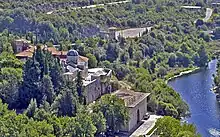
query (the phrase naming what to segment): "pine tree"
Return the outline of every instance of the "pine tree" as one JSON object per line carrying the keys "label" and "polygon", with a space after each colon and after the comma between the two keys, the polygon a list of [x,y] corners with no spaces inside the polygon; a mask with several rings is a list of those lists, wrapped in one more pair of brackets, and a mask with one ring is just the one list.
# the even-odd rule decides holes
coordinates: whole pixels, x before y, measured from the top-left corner
{"label": "pine tree", "polygon": [[40,45],[38,45],[35,53],[34,59],[39,63],[39,67],[41,71],[41,78],[43,78],[44,70],[44,55]]}
{"label": "pine tree", "polygon": [[82,77],[80,73],[81,72],[77,73],[77,79],[76,83],[77,91],[79,99],[79,101],[80,103],[85,105],[86,103],[86,102],[83,90],[83,84]]}
{"label": "pine tree", "polygon": [[63,74],[61,66],[58,59],[54,59],[54,63],[50,66],[50,70],[49,68],[51,80],[53,84],[55,93],[56,93],[58,94],[61,88],[64,81],[63,79],[62,72]]}
{"label": "pine tree", "polygon": [[50,110],[50,105],[47,101],[47,97],[45,96],[44,96],[41,103],[39,107],[41,109],[43,109],[47,112],[51,111]]}
{"label": "pine tree", "polygon": [[48,75],[49,73],[49,66],[47,57],[45,57],[44,62],[44,75]]}
{"label": "pine tree", "polygon": [[23,74],[23,83],[21,89],[19,91],[19,98],[21,103],[20,104],[20,108],[26,108],[28,105],[32,97],[33,98],[37,98],[41,96],[39,96],[40,90],[40,85],[41,81],[40,77],[41,71],[39,68],[39,63],[32,59],[29,59],[25,64]]}
{"label": "pine tree", "polygon": [[53,85],[51,79],[49,75],[44,75],[43,80],[42,78],[42,83],[41,90],[42,96],[46,96],[47,98],[47,102],[51,104],[52,104],[55,98],[55,93],[53,87]]}
{"label": "pine tree", "polygon": [[78,102],[76,96],[75,96],[73,91],[67,88],[66,88],[61,91],[61,92],[56,98],[54,102],[51,106],[53,113],[58,115],[59,116],[74,116],[76,115],[77,107]]}
{"label": "pine tree", "polygon": [[203,67],[207,65],[208,61],[208,57],[204,46],[201,46],[198,52],[199,56],[199,62],[198,66],[201,67]]}
{"label": "pine tree", "polygon": [[33,117],[36,111],[38,110],[37,105],[36,99],[34,99],[32,98],[28,107],[25,113],[28,117]]}

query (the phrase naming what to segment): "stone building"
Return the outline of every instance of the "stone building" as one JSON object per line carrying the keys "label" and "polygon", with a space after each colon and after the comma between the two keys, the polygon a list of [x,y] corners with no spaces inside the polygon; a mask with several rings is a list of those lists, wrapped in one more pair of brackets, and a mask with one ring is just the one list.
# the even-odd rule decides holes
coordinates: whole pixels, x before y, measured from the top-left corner
{"label": "stone building", "polygon": [[83,82],[84,92],[85,90],[86,103],[90,103],[96,100],[102,96],[103,95],[109,93],[111,93],[111,86],[110,82],[112,73],[112,70],[104,68],[95,68],[93,69],[89,69],[88,72],[88,76]]}
{"label": "stone building", "polygon": [[125,104],[125,105],[128,109],[130,118],[128,122],[125,126],[121,128],[121,131],[129,132],[136,128],[140,123],[144,116],[147,112],[147,108],[148,98],[150,94],[151,93],[145,93],[137,92],[130,90],[124,89],[120,89],[113,93],[115,95],[120,98],[124,100]]}
{"label": "stone building", "polygon": [[[41,47],[49,51],[54,57],[58,57],[60,60],[62,65],[65,72],[63,75],[66,80],[71,81],[75,81],[77,77],[77,74],[80,73],[83,79],[83,89],[85,93],[86,101],[87,104],[92,102],[94,101],[103,95],[111,92],[111,86],[110,81],[112,74],[112,70],[105,68],[97,68],[89,69],[88,67],[88,63],[89,59],[87,57],[81,56],[79,55],[77,51],[72,49],[68,51],[58,51],[55,47],[51,47],[43,46]],[[25,61],[29,58],[31,58],[34,52],[34,46],[17,54],[16,55],[17,58],[21,60]]]}
{"label": "stone building", "polygon": [[103,95],[111,92],[111,86],[110,81],[112,73],[112,70],[104,68],[98,68],[88,69],[88,58],[81,56],[80,56],[76,50],[70,50],[69,52],[68,50],[66,62],[64,62],[65,67],[66,69],[66,73],[64,73],[64,76],[67,80],[72,81],[76,80],[78,72],[79,73],[80,73],[83,79],[83,89],[85,94],[86,102],[87,104],[92,102],[96,100]]}
{"label": "stone building", "polygon": [[13,49],[15,53],[19,53],[24,51],[28,49],[30,46],[31,42],[27,40],[23,39],[16,39],[18,40],[14,40],[13,44],[12,42]]}
{"label": "stone building", "polygon": [[[29,58],[31,58],[33,54],[36,47],[37,46],[29,46],[27,49],[20,52],[15,55],[17,58],[23,61],[25,61]],[[57,57],[61,60],[66,60],[67,56],[67,51],[59,51],[54,47],[41,46],[41,48],[47,50],[55,57]]]}

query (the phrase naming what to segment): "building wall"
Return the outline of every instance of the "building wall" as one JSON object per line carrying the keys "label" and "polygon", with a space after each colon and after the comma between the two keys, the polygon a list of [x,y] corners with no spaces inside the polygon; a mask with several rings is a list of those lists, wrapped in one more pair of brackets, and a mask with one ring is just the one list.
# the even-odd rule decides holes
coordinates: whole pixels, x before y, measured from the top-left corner
{"label": "building wall", "polygon": [[64,75],[63,75],[65,80],[70,81],[72,81],[77,78],[77,75],[78,71],[76,71],[74,72],[69,73],[71,72],[68,73],[64,73]]}
{"label": "building wall", "polygon": [[137,111],[139,110],[140,121],[142,120],[144,116],[147,112],[147,98],[145,98],[145,99],[133,108],[128,108],[129,110],[129,114],[130,120],[129,118],[128,124],[123,127],[122,126],[122,131],[126,131],[128,132],[135,128],[136,128],[137,124],[138,126],[137,119],[138,121]]}
{"label": "building wall", "polygon": [[100,81],[99,79],[95,79],[93,82],[84,87],[84,91],[86,94],[86,102],[87,104],[92,102],[94,101],[101,96],[101,86]]}
{"label": "building wall", "polygon": [[29,45],[30,44],[23,41],[15,41],[13,45],[14,50],[16,53],[20,53],[21,52],[28,49]]}
{"label": "building wall", "polygon": [[87,104],[92,102],[96,100],[102,96],[103,95],[111,92],[111,86],[110,82],[103,83],[100,78],[101,77],[98,77],[91,82],[91,83],[84,87],[84,91],[86,94],[86,102]]}

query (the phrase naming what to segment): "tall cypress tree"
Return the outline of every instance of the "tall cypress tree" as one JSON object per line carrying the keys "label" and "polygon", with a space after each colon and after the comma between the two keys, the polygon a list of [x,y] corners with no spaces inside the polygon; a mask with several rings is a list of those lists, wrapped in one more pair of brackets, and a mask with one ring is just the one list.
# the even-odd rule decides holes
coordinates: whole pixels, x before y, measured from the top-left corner
{"label": "tall cypress tree", "polygon": [[52,104],[55,98],[55,94],[52,83],[50,76],[46,75],[45,74],[42,80],[42,84],[41,89],[42,99],[44,95],[45,96],[46,96],[47,99],[46,99],[48,103]]}
{"label": "tall cypress tree", "polygon": [[34,57],[39,64],[40,64],[39,68],[41,69],[41,78],[43,78],[44,70],[44,55],[40,45],[38,45],[36,50],[35,55]]}
{"label": "tall cypress tree", "polygon": [[26,111],[25,112],[28,117],[33,117],[36,112],[38,108],[37,109],[37,104],[36,99],[31,99],[30,103]]}
{"label": "tall cypress tree", "polygon": [[22,108],[26,108],[28,105],[32,97],[33,98],[37,98],[39,93],[39,89],[41,81],[40,76],[41,78],[41,71],[39,67],[39,63],[33,58],[31,59],[29,59],[25,64],[23,74],[23,82],[22,87],[19,91],[19,98],[21,103],[20,106]]}
{"label": "tall cypress tree", "polygon": [[61,92],[57,97],[54,102],[51,106],[53,113],[58,115],[59,116],[75,116],[77,111],[77,106],[78,102],[76,96],[75,96],[73,91],[72,90],[68,88],[64,88]]}
{"label": "tall cypress tree", "polygon": [[79,97],[79,101],[80,103],[85,105],[86,103],[86,102],[83,90],[83,84],[82,77],[80,73],[81,72],[77,73],[77,79],[76,83],[77,91]]}
{"label": "tall cypress tree", "polygon": [[62,86],[63,81],[64,82],[62,74],[63,73],[61,67],[61,66],[57,59],[54,59],[54,62],[52,66],[51,64],[50,71],[50,76],[54,87],[54,91],[58,94]]}

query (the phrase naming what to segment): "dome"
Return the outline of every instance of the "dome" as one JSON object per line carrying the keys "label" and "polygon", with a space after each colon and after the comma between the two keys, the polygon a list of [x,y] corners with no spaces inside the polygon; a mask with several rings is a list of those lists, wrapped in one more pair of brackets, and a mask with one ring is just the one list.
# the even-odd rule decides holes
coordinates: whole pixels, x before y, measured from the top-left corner
{"label": "dome", "polygon": [[72,49],[68,51],[67,56],[79,56],[78,52],[75,50]]}

